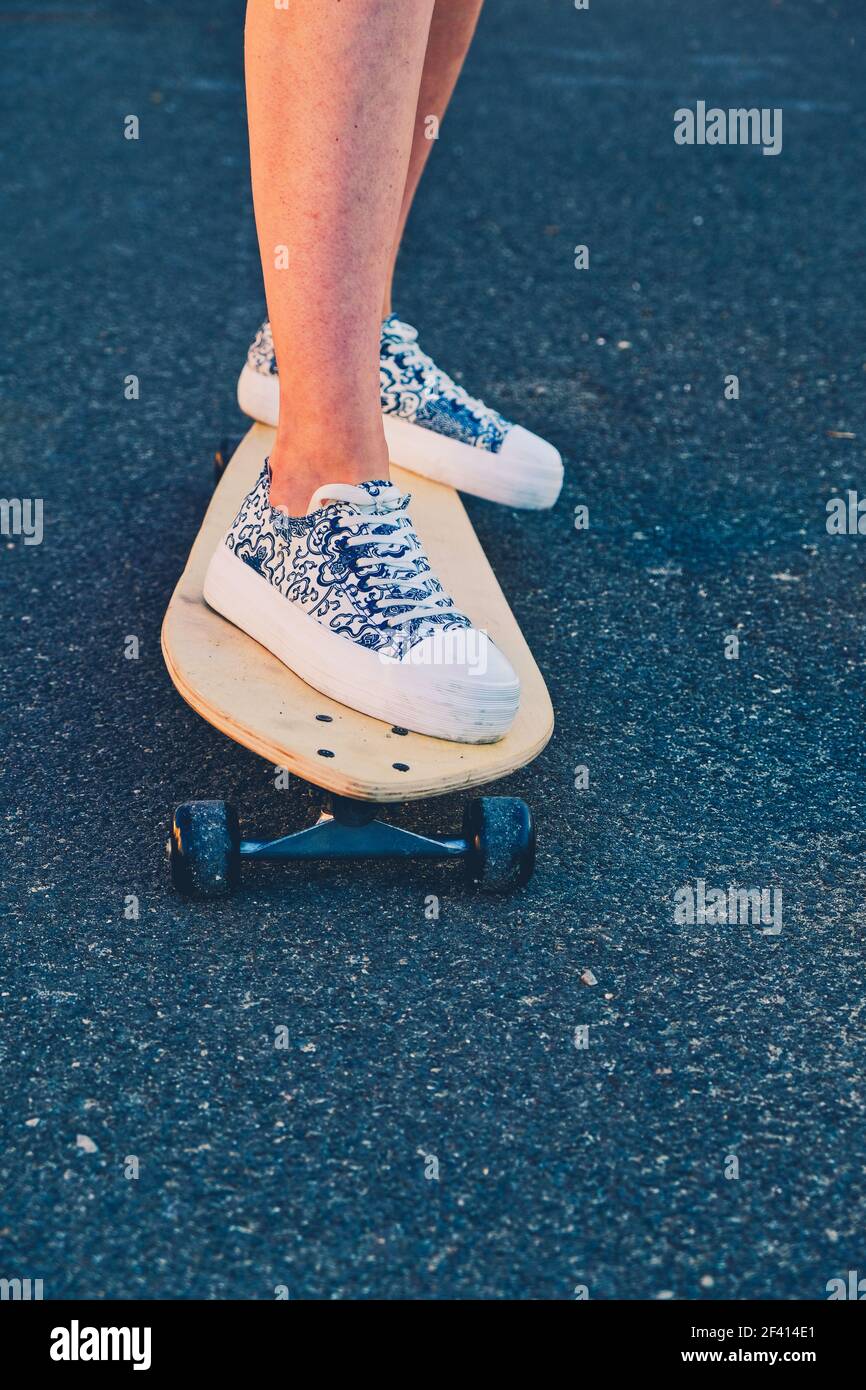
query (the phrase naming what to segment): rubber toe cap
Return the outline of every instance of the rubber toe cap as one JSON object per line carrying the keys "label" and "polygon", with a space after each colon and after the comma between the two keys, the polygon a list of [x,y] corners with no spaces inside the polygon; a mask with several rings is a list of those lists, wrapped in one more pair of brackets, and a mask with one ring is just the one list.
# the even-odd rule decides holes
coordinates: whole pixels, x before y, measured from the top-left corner
{"label": "rubber toe cap", "polygon": [[485,633],[473,628],[460,628],[433,634],[414,646],[410,654],[411,664],[429,674],[425,689],[429,699],[453,725],[452,738],[490,741],[502,737],[513,723],[520,700],[520,681],[509,661]]}
{"label": "rubber toe cap", "polygon": [[499,451],[500,461],[521,471],[520,485],[523,499],[519,505],[541,509],[553,506],[559,496],[563,479],[563,462],[559,451],[547,441],[521,426],[515,424],[508,432]]}

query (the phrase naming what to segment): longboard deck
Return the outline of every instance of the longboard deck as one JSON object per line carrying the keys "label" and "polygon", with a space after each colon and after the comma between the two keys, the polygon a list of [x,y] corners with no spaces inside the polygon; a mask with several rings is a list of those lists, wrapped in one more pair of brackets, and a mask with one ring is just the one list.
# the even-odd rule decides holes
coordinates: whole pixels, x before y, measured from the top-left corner
{"label": "longboard deck", "polygon": [[548,742],[553,729],[553,710],[546,686],[457,494],[450,488],[392,466],[392,479],[401,490],[412,494],[410,513],[435,570],[456,601],[507,655],[521,680],[520,708],[510,732],[498,743],[483,745],[456,743],[413,733],[395,733],[392,726],[354,711],[318,693],[251,638],[208,607],[203,598],[203,580],[211,556],[257,477],[275,439],[275,431],[257,423],[245,436],[218,485],[166,613],[162,629],[162,650],[171,679],[187,703],[218,730],[272,763],[336,794],[381,803],[414,800],[486,784],[530,762]]}

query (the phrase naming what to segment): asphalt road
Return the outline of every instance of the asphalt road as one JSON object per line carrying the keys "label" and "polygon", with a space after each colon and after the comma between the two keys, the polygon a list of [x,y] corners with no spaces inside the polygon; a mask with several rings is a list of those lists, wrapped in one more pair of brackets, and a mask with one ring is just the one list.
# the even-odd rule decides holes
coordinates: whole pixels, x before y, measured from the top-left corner
{"label": "asphalt road", "polygon": [[[398,306],[442,363],[511,416],[554,439],[568,460],[565,494],[553,514],[527,515],[472,501],[470,513],[549,682],[559,723],[537,763],[502,785],[535,805],[541,844],[536,880],[509,901],[469,896],[451,867],[254,870],[228,906],[185,906],[172,895],[163,850],[172,805],[193,795],[230,796],[250,832],[302,826],[315,811],[310,788],[274,789],[272,768],[218,735],[180,702],[159,656],[159,622],[209,497],[212,451],[221,434],[242,429],[233,383],[263,306],[245,152],[240,1],[2,3],[3,74],[2,494],[45,499],[43,544],[3,537],[3,787],[0,1276],[44,1278],[46,1296],[270,1299],[281,1284],[296,1298],[569,1298],[584,1284],[592,1298],[824,1298],[827,1280],[866,1266],[863,1147],[864,538],[826,534],[826,499],[865,484],[864,10],[852,0],[605,0],[580,13],[566,0],[491,2],[412,219],[400,271]],[[784,109],[784,150],[675,145],[672,112],[696,103]],[[695,881],[783,891],[783,929],[674,923],[675,891]],[[453,798],[405,809],[407,826],[456,829],[462,806]],[[575,245],[590,246],[590,270],[574,269]],[[128,114],[140,119],[139,141],[122,138]],[[573,528],[576,505],[589,506],[589,530]],[[140,399],[124,399],[127,374],[139,377]],[[722,395],[735,372],[740,400]]]}

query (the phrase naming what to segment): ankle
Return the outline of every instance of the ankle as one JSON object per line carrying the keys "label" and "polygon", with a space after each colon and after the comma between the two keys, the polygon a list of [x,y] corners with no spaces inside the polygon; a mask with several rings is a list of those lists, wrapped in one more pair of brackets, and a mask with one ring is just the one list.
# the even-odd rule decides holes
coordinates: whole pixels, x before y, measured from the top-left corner
{"label": "ankle", "polygon": [[338,446],[312,450],[285,444],[278,440],[270,456],[271,480],[269,500],[271,505],[286,510],[291,517],[305,515],[314,492],[323,485],[338,482],[356,484],[389,477],[388,453],[383,434],[380,445],[342,449]]}

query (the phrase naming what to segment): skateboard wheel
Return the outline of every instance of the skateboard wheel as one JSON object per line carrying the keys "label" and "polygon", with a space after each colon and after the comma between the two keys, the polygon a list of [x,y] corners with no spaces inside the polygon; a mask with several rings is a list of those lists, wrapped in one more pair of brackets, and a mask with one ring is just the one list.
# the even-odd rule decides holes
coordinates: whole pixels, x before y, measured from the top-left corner
{"label": "skateboard wheel", "polygon": [[227,898],[238,884],[240,868],[240,837],[237,813],[228,803],[215,800],[201,800],[183,804],[175,810],[170,833],[170,860],[173,885],[184,896],[199,899]]}
{"label": "skateboard wheel", "polygon": [[463,829],[467,847],[466,874],[470,882],[489,892],[507,892],[525,885],[532,876],[535,862],[536,838],[534,819],[528,806],[522,799],[509,797],[480,797],[469,802],[465,809]]}

